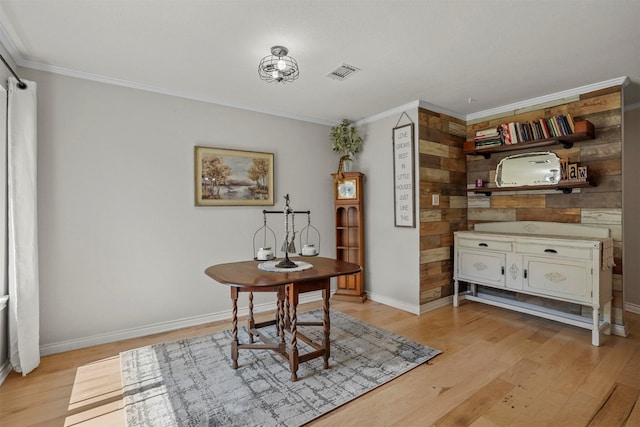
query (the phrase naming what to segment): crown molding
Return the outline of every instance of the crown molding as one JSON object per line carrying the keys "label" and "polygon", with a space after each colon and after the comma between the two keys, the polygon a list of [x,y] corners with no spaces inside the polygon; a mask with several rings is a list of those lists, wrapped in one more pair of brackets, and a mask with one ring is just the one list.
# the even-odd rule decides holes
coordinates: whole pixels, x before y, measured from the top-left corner
{"label": "crown molding", "polygon": [[427,109],[434,112],[447,115],[456,118],[460,120],[467,120],[466,115],[462,114],[447,109],[421,100],[419,103],[419,107],[422,108]]}
{"label": "crown molding", "polygon": [[630,83],[630,79],[625,76],[616,78],[559,92],[518,102],[495,108],[468,114],[465,120],[470,121],[490,116],[497,115],[531,107],[537,105],[560,100],[566,98],[576,97],[582,94],[614,86],[620,86],[625,87]]}
{"label": "crown molding", "polygon": [[[57,66],[24,59],[20,53],[5,28],[0,23],[0,41],[15,62],[19,66],[92,81],[188,99],[201,102],[229,107],[328,126],[334,126],[337,122],[270,109],[258,108],[251,105],[235,103],[216,98],[204,97],[197,95],[168,89],[156,86],[79,71]],[[555,102],[567,98],[571,98],[586,93],[618,85],[624,87],[630,83],[630,79],[624,76],[605,81],[583,86],[490,109],[464,115],[422,100],[417,100],[356,121],[356,125],[363,125],[419,107],[460,119],[468,122],[487,117],[511,112],[546,103]],[[624,106],[624,111],[630,111],[640,107],[640,103]]]}
{"label": "crown molding", "polygon": [[[0,43],[5,49],[8,53],[12,60],[19,66],[23,59],[8,32],[0,22]],[[0,12],[2,12],[2,7],[0,4]]]}
{"label": "crown molding", "polygon": [[387,117],[395,115],[403,112],[409,110],[417,108],[420,102],[416,100],[411,102],[382,112],[359,120],[355,122],[355,126],[359,126],[377,121]]}
{"label": "crown molding", "polygon": [[335,122],[318,118],[270,109],[259,108],[251,105],[234,103],[219,99],[199,96],[194,94],[171,90],[156,86],[85,72],[49,64],[45,64],[23,58],[9,34],[4,27],[0,23],[0,42],[5,48],[13,60],[18,66],[92,81],[135,89],[187,99],[212,104],[245,110],[270,115],[328,126],[335,126]]}
{"label": "crown molding", "polygon": [[[404,111],[420,107],[439,113],[451,116],[467,122],[484,118],[491,116],[497,116],[517,110],[521,110],[542,104],[556,102],[577,97],[582,94],[614,86],[626,86],[631,82],[627,76],[617,78],[608,80],[567,90],[506,105],[465,115],[460,114],[436,105],[420,100],[414,101],[357,121],[356,124],[360,125],[376,121],[389,116],[395,115]],[[629,111],[640,107],[640,103],[625,106],[623,111]]]}
{"label": "crown molding", "polygon": [[408,110],[422,108],[438,113],[447,115],[461,120],[465,120],[465,116],[442,107],[420,100],[416,100],[405,104],[368,117],[357,121],[354,123],[358,126],[369,123],[374,122],[387,117],[396,115]]}
{"label": "crown molding", "polygon": [[135,89],[197,101],[212,104],[255,112],[291,119],[319,124],[329,126],[336,125],[333,121],[302,115],[270,109],[259,108],[251,105],[236,103],[214,98],[206,97],[184,92],[172,90],[152,85],[85,72],[70,69],[53,65],[45,64],[27,60],[18,65],[24,67],[71,77]]}
{"label": "crown molding", "polygon": [[[23,59],[15,49],[14,43],[8,43],[9,47],[5,44],[10,54],[19,66],[92,81],[178,97],[191,100],[234,108],[270,115],[328,126],[334,126],[336,122],[317,118],[269,109],[258,108],[251,105],[234,103],[219,99],[200,96],[146,84],[89,73]],[[417,100],[382,112],[357,121],[358,126],[369,123],[413,109],[422,108],[466,121],[470,121],[523,109],[542,104],[578,96],[582,94],[614,86],[627,86],[630,82],[629,78],[625,76],[551,94],[465,115],[461,114],[422,100]],[[625,112],[640,107],[640,102],[624,107]],[[0,41],[4,43],[4,30],[0,25]]]}

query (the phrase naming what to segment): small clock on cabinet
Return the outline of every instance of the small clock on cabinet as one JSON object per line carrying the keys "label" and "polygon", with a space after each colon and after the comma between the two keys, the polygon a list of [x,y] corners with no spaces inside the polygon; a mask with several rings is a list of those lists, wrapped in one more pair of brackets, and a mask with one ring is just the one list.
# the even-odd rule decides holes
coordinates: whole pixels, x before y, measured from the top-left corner
{"label": "small clock on cabinet", "polygon": [[357,199],[357,187],[355,179],[344,179],[337,182],[337,199]]}
{"label": "small clock on cabinet", "polygon": [[348,204],[361,202],[362,198],[362,187],[364,174],[357,172],[344,172],[341,174],[332,174],[334,181],[334,199],[336,203]]}
{"label": "small clock on cabinet", "polygon": [[[364,268],[364,246],[363,183],[364,174],[357,172],[344,172],[340,174],[332,174],[334,181],[334,196],[336,239],[336,259],[357,264]],[[364,288],[364,280],[363,271],[353,275],[342,276],[337,279],[335,292],[332,298],[342,300],[363,302],[368,298]]]}

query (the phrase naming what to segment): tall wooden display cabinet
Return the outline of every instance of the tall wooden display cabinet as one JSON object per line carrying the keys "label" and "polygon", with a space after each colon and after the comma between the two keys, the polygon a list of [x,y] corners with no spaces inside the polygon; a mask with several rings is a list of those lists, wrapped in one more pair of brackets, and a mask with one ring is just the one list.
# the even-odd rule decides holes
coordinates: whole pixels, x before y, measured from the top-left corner
{"label": "tall wooden display cabinet", "polygon": [[[336,179],[336,174],[331,174],[334,178],[334,196],[336,240],[336,259],[342,260],[360,265],[364,270],[364,237],[363,214],[363,182],[364,174],[357,172],[342,172],[342,179]],[[337,278],[337,289],[333,296],[334,299],[364,302],[367,298],[364,288],[364,281],[363,270],[355,275],[341,276]]]}

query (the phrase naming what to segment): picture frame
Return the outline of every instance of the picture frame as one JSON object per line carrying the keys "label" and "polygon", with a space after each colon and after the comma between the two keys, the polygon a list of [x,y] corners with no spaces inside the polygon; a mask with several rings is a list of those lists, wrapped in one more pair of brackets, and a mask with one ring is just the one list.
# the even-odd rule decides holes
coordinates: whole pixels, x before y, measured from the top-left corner
{"label": "picture frame", "polygon": [[195,146],[194,150],[195,192],[195,206],[251,206],[274,205],[274,154],[270,153],[218,148],[199,146]]}
{"label": "picture frame", "polygon": [[395,227],[408,227],[415,228],[415,187],[414,152],[414,123],[409,124],[400,126],[393,128],[393,156],[394,166],[393,170],[394,176],[394,203]]}

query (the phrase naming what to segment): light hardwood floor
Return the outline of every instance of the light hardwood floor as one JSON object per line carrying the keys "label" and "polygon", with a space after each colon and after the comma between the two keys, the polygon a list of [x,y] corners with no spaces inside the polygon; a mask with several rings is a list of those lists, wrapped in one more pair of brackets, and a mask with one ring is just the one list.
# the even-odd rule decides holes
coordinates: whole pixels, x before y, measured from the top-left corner
{"label": "light hardwood floor", "polygon": [[[640,426],[640,315],[626,313],[630,337],[605,337],[602,347],[592,347],[589,331],[477,303],[466,303],[455,309],[449,306],[418,316],[370,301],[363,304],[335,301],[331,308],[438,349],[443,353],[422,366],[313,422],[314,426],[596,426]],[[39,368],[24,378],[12,372],[0,388],[0,426],[124,426],[118,352],[137,347],[203,334],[230,327],[230,321],[211,324],[44,357]],[[303,310],[320,307],[316,302],[299,307]]]}

